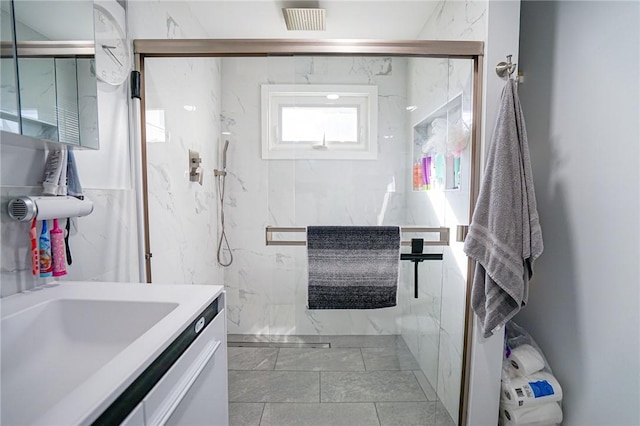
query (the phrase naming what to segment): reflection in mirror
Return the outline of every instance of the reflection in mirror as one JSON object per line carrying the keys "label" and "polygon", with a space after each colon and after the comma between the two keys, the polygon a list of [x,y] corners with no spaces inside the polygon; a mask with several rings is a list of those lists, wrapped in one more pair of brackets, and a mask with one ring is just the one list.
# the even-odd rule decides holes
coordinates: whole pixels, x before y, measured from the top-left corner
{"label": "reflection in mirror", "polygon": [[50,140],[58,140],[55,98],[55,63],[53,58],[18,58],[20,89],[21,115],[23,124],[22,129],[22,134]]}
{"label": "reflection in mirror", "polygon": [[20,113],[22,121],[21,134],[68,144],[98,148],[97,117],[97,88],[94,63],[93,0],[56,1],[13,0],[17,51],[17,75]]}
{"label": "reflection in mirror", "polygon": [[10,0],[0,0],[0,39],[2,43],[1,47],[0,70],[0,130],[8,131],[14,133],[20,133],[20,126],[18,114],[18,103],[17,92],[15,51],[13,47],[14,34],[11,16],[12,16],[12,5]]}
{"label": "reflection in mirror", "polygon": [[16,24],[16,41],[72,41],[93,40],[93,0],[13,0],[14,5]]}

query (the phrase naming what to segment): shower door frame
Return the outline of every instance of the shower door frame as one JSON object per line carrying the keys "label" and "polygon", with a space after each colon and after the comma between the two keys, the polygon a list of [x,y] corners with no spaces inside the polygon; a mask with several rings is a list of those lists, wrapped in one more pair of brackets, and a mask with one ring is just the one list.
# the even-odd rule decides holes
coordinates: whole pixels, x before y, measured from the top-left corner
{"label": "shower door frame", "polygon": [[[484,43],[479,41],[385,40],[350,40],[246,39],[137,39],[133,41],[135,71],[140,72],[139,132],[134,132],[134,138],[139,136],[139,152],[140,164],[134,165],[140,188],[136,188],[141,195],[142,218],[144,247],[145,275],[147,283],[151,283],[151,252],[149,232],[149,220],[145,116],[145,73],[144,62],[146,58],[233,57],[258,57],[303,55],[326,56],[377,56],[464,59],[473,60],[473,101],[471,141],[470,200],[468,223],[470,223],[479,191],[481,158],[483,85]],[[468,418],[473,320],[470,300],[472,280],[475,264],[468,258],[467,273],[461,385],[458,425],[467,425]]]}

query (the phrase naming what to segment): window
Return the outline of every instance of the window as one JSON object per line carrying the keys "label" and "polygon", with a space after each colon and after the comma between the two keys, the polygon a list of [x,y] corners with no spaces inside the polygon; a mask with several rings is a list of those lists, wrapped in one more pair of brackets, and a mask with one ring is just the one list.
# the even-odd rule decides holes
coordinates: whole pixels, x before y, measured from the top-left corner
{"label": "window", "polygon": [[262,158],[267,159],[375,159],[377,155],[377,87],[368,85],[262,85]]}

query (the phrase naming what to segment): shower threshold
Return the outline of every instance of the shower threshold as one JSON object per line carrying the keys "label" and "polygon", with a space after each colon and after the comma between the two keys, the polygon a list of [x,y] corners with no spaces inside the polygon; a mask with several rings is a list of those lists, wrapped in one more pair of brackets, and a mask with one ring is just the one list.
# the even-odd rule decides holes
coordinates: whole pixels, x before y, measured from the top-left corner
{"label": "shower threshold", "polygon": [[264,341],[258,342],[228,341],[227,344],[228,347],[248,347],[271,348],[331,348],[331,343],[317,343],[283,342],[270,342]]}

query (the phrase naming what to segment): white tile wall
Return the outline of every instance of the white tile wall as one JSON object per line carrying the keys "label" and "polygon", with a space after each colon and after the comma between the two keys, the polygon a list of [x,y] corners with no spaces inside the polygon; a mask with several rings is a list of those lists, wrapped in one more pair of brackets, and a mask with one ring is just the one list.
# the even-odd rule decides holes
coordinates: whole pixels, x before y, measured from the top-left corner
{"label": "white tile wall", "polygon": [[[182,59],[149,59],[145,62],[147,107],[165,111],[166,141],[147,144],[148,168],[150,237],[152,257],[152,281],[158,283],[186,283],[223,284],[223,270],[216,263],[216,246],[219,232],[216,181],[212,171],[219,166],[219,156],[221,148],[220,129],[220,61],[212,58],[186,58]],[[200,38],[207,36],[188,5],[177,2],[129,2],[130,39],[153,38],[157,39]],[[203,185],[189,181],[188,149],[198,151],[202,160]]]}
{"label": "white tile wall", "polygon": [[[222,283],[222,269],[216,262],[217,227],[218,215],[216,181],[213,170],[218,167],[220,140],[220,101],[219,94],[220,78],[219,59],[211,58],[149,59],[145,62],[146,102],[147,109],[163,111],[165,123],[165,142],[147,143],[150,244],[153,255],[151,276],[154,283]],[[189,180],[189,150],[197,151],[202,161],[200,165],[203,174],[202,185]]]}
{"label": "white tile wall", "polygon": [[[399,330],[399,308],[355,311],[310,311],[306,309],[306,250],[302,247],[265,247],[264,230],[266,225],[291,226],[324,225],[401,225],[404,218],[403,208],[405,187],[406,136],[404,123],[406,111],[405,61],[391,58],[225,58],[222,62],[222,79],[223,131],[230,131],[229,168],[229,234],[236,261],[224,274],[229,289],[230,333],[312,334],[396,334]],[[265,83],[282,84],[377,84],[379,93],[379,154],[377,160],[261,160],[260,85]]]}

